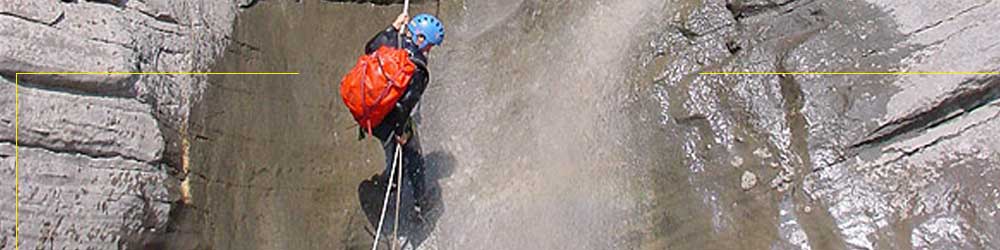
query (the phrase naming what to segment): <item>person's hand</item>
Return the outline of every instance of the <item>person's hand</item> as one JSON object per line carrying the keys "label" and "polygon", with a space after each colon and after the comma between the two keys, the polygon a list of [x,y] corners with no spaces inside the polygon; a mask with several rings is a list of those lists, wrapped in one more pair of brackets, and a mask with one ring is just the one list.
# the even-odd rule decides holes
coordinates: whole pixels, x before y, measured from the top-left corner
{"label": "person's hand", "polygon": [[408,141],[409,137],[408,135],[404,133],[404,135],[398,136],[396,136],[396,141],[401,145],[405,145]]}
{"label": "person's hand", "polygon": [[407,13],[401,13],[392,24],[395,29],[400,31],[402,27],[408,22],[409,18],[409,17]]}

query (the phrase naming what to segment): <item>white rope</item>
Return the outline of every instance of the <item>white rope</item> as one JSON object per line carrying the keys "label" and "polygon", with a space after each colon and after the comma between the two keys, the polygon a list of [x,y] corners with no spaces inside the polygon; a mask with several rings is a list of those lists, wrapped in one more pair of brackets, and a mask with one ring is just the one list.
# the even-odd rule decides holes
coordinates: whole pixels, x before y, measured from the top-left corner
{"label": "white rope", "polygon": [[[390,173],[389,182],[387,183],[385,195],[384,194],[383,204],[377,230],[376,231],[375,240],[373,241],[372,250],[376,250],[381,235],[381,231],[383,227],[384,217],[385,217],[388,205],[388,202],[391,190],[391,183],[395,175],[397,166],[397,162],[401,162],[402,158],[401,150],[401,146],[397,144],[393,160],[393,167]],[[398,190],[401,187],[397,187]]]}
{"label": "white rope", "polygon": [[[402,157],[402,145],[397,142],[393,163],[393,168],[390,172],[390,178],[387,184],[387,188],[383,203],[383,206],[379,222],[379,227],[376,234],[375,240],[373,243],[372,250],[376,250],[382,227],[388,203],[387,204],[391,188],[391,184],[397,168],[398,167],[400,171],[400,175],[397,180],[397,195],[395,205],[395,213],[393,231],[393,238],[391,241],[391,248],[395,248],[398,235],[400,204],[402,189],[403,170]],[[398,48],[403,48],[403,39],[407,27],[407,23],[403,23],[397,33]],[[403,14],[408,16],[409,0],[404,0]]]}
{"label": "white rope", "polygon": [[[403,38],[407,28],[407,23],[404,23],[399,29],[397,33],[397,38],[398,48],[403,48],[403,42],[402,38]],[[408,16],[409,0],[405,0],[404,3],[403,14],[407,16]]]}
{"label": "white rope", "polygon": [[[397,177],[397,193],[395,207],[395,212],[393,232],[393,241],[392,248],[395,249],[398,247],[398,233],[399,223],[401,195],[402,193],[402,182],[404,174],[403,160],[400,156],[399,163],[395,165],[399,167],[399,174]],[[402,144],[398,143],[396,148],[401,148]]]}

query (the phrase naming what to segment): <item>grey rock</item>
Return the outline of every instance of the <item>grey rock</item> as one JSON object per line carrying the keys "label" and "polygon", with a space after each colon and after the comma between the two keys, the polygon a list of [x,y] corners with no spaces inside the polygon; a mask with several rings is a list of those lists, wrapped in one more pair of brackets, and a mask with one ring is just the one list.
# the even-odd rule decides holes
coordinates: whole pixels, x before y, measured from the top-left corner
{"label": "grey rock", "polygon": [[[659,95],[668,115],[668,128],[677,123],[682,132],[679,139],[696,146],[685,149],[696,152],[687,156],[691,165],[726,166],[731,157],[752,154],[754,148],[767,148],[779,162],[778,175],[771,183],[780,190],[791,189],[804,191],[808,198],[790,198],[796,205],[813,208],[811,213],[794,215],[792,221],[802,225],[802,235],[808,236],[807,245],[777,247],[796,249],[860,248],[869,249],[951,248],[996,249],[995,237],[1000,229],[995,226],[996,201],[1000,190],[987,179],[994,179],[999,155],[994,137],[997,101],[1000,96],[1000,78],[981,75],[834,76],[822,75],[762,75],[708,76],[696,74],[705,71],[801,72],[878,71],[995,71],[1000,68],[996,17],[1000,4],[994,1],[910,2],[872,0],[835,4],[822,1],[709,1],[691,11],[692,16],[668,22],[648,53],[666,55],[663,59],[648,57],[651,65],[665,65],[657,69],[663,90]],[[695,181],[695,188],[726,192],[709,181]],[[713,174],[691,172],[695,179]],[[747,162],[751,165],[774,165],[770,162]],[[748,146],[734,138],[750,138]],[[778,242],[793,242],[797,239],[781,238]],[[740,212],[723,208],[721,214]],[[954,205],[954,199],[962,200],[966,205]],[[734,3],[745,9],[733,12]],[[784,214],[790,211],[770,205]],[[833,220],[833,225],[815,222]],[[799,233],[782,232],[778,235],[794,235]],[[792,230],[777,225],[778,230]]]}
{"label": "grey rock", "polygon": [[[62,34],[83,40],[90,40],[119,46],[135,51],[141,44],[137,43],[138,38],[146,34],[139,29],[143,15],[134,11],[125,10],[111,5],[86,2],[63,3],[67,11],[60,22],[50,25]],[[133,59],[138,59],[138,52]]]}
{"label": "grey rock", "polygon": [[127,0],[87,0],[85,1],[97,3],[102,3],[120,7],[125,5],[125,4],[130,1]]}
{"label": "grey rock", "polygon": [[[995,182],[998,177],[998,147],[1000,143],[995,136],[1000,130],[1000,103],[995,102],[971,112],[961,118],[924,131],[911,139],[894,142],[879,150],[882,154],[871,160],[856,158],[831,167],[829,171],[819,173],[809,178],[816,178],[817,184],[811,187],[823,200],[840,201],[831,204],[830,211],[839,222],[840,229],[854,234],[845,235],[851,244],[859,246],[870,246],[880,244],[888,240],[901,240],[916,247],[953,246],[960,248],[981,248],[986,249],[998,247],[993,238],[1000,230],[992,226],[981,227],[969,226],[993,220],[1000,209],[990,205],[1000,200]],[[896,220],[912,219],[920,226],[910,231],[892,231],[881,226],[902,223]],[[882,233],[880,237],[860,237]],[[856,214],[871,214],[865,217],[857,217]],[[883,217],[891,214],[898,217]],[[953,226],[960,230],[950,230]]]}
{"label": "grey rock", "polygon": [[[96,158],[74,153],[59,153],[34,147],[19,147],[20,194],[19,199],[20,241],[22,249],[50,248],[109,249],[133,244],[144,235],[163,230],[168,217],[170,197],[163,183],[173,181],[165,172],[153,165],[117,157]],[[11,181],[14,174],[14,145],[0,142],[0,160],[5,178],[2,185],[5,190],[13,190],[15,184]],[[0,223],[4,224],[1,242],[6,242],[5,249],[12,249],[14,234],[13,230],[15,207],[11,205],[0,208]],[[14,204],[14,192],[2,192],[0,199],[4,204]]]}
{"label": "grey rock", "polygon": [[[229,35],[232,29],[232,22],[235,18],[236,5],[219,3],[206,4],[198,1],[181,2],[161,1],[129,1],[127,10],[137,12],[135,27],[143,36],[134,36],[140,46],[141,56],[140,66],[144,71],[155,72],[180,72],[207,71],[229,42]],[[200,75],[148,75],[143,77],[137,87],[140,99],[153,104],[157,118],[167,126],[176,130],[182,130],[190,111],[190,104],[199,99],[206,85],[207,77]]]}
{"label": "grey rock", "polygon": [[[119,156],[144,162],[151,162],[159,159],[164,147],[164,142],[150,106],[131,99],[77,95],[22,86],[19,89],[20,104],[19,123],[19,144],[41,147],[54,151],[79,153],[94,157],[102,157]],[[7,107],[0,111],[0,120],[9,125],[0,127],[0,141],[14,142],[14,95],[9,94],[0,96],[0,106]],[[0,79],[0,93],[14,93],[14,83]]]}
{"label": "grey rock", "polygon": [[[935,18],[927,18],[920,7],[911,3],[898,3],[890,1],[874,1],[885,8],[894,10],[894,15],[899,19],[900,31],[908,35],[906,42],[923,48],[904,60],[909,64],[907,68],[912,71],[943,71],[994,72],[1000,70],[1000,52],[996,52],[1000,42],[1000,34],[994,31],[1000,28],[1000,22],[982,21],[995,19],[995,12],[1000,9],[1000,3],[985,1],[959,1],[936,5],[937,10],[929,14]],[[882,120],[885,125],[902,125],[895,128],[905,130],[915,122],[920,123],[918,117],[927,118],[945,116],[937,113],[951,113],[946,109],[957,109],[974,106],[976,102],[997,97],[999,83],[994,80],[983,80],[980,76],[958,75],[941,75],[919,76],[910,75],[901,77],[892,84],[902,89],[898,94],[893,95],[886,107],[887,113]],[[923,121],[923,123],[932,124],[940,121]],[[876,133],[887,132],[881,128]]]}
{"label": "grey rock", "polygon": [[[133,36],[141,53],[140,68],[148,72],[207,72],[229,43],[237,6],[229,1],[206,2],[200,1],[177,1],[157,0],[155,1],[129,1],[126,10],[140,12],[134,26],[141,35]],[[137,85],[139,100],[153,105],[154,115],[159,122],[166,138],[165,160],[178,167],[182,150],[181,137],[186,135],[188,119],[192,105],[200,99],[204,90],[208,85],[208,77],[204,75],[146,75],[141,77]],[[278,69],[252,69],[256,71],[272,71]]]}
{"label": "grey rock", "polygon": [[[93,40],[70,36],[48,26],[23,20],[10,16],[0,15],[0,36],[6,37],[0,43],[0,74],[11,77],[17,72],[134,72],[137,56],[134,51],[120,46]],[[128,75],[89,75],[25,75],[20,78],[24,81],[51,87],[106,95],[127,96],[135,96],[135,77]]]}
{"label": "grey rock", "polygon": [[[999,199],[983,193],[998,193],[995,183],[996,162],[1000,161],[996,138],[997,99],[1000,95],[1000,80],[993,76],[969,75],[942,75],[922,76],[908,75],[899,77],[891,83],[901,91],[889,95],[883,116],[878,118],[878,127],[868,127],[864,135],[858,137],[843,162],[827,167],[830,171],[818,172],[808,177],[817,179],[811,190],[832,206],[828,208],[849,245],[858,247],[882,249],[903,248],[943,248],[984,249],[997,248],[994,238],[1000,234],[1000,228],[993,226],[978,227],[973,225],[994,225],[997,209],[988,205]],[[891,12],[898,31],[906,37],[897,47],[915,46],[913,53],[903,59],[901,69],[911,71],[995,71],[1000,68],[1000,51],[990,49],[997,45],[995,13],[1000,10],[1000,4],[988,1],[957,1],[932,5],[935,11],[927,11],[928,5],[887,1],[871,1],[878,6]],[[908,230],[893,229],[893,227],[912,223],[914,227]],[[956,205],[951,199],[963,200],[967,205]]]}
{"label": "grey rock", "polygon": [[[181,139],[191,106],[199,97],[208,77],[185,75],[20,75],[20,129],[17,142],[21,145],[22,188],[21,247],[26,248],[133,249],[150,247],[149,243],[163,233],[171,203],[179,199],[175,187],[179,182],[167,173],[180,168]],[[11,93],[16,72],[140,72],[184,72],[207,71],[227,43],[237,7],[233,1],[173,1],[159,0],[137,1],[46,1],[12,0],[0,6],[0,74],[0,87],[4,93]],[[0,125],[0,157],[4,164],[3,174],[13,176],[12,145],[14,141],[14,96],[5,94],[0,100]],[[4,207],[0,225],[5,231],[0,239],[0,248],[12,247],[13,233],[7,233],[13,223],[13,207]],[[14,203],[6,191],[1,199],[4,204]],[[11,182],[3,182],[3,186],[13,188]]]}
{"label": "grey rock", "polygon": [[[16,72],[39,71],[108,71],[181,72],[204,71],[210,66],[228,42],[227,37],[232,28],[231,23],[235,18],[235,5],[224,2],[176,1],[124,1],[120,6],[102,3],[82,1],[78,2],[56,4],[67,10],[60,21],[49,26],[19,20],[5,20],[6,30],[26,38],[4,41],[11,44],[0,58],[0,73],[10,75]],[[189,112],[188,106],[200,96],[207,78],[203,76],[165,75],[147,75],[141,76],[119,75],[23,76],[24,80],[38,84],[96,95],[108,95],[126,97],[138,96],[141,101],[153,104],[156,116],[168,126],[177,130],[182,126]],[[52,41],[65,41],[75,46],[70,52],[90,53],[83,60],[74,59],[73,53],[65,54],[59,50],[70,47],[58,42],[52,42],[52,55],[34,56],[19,51],[42,49],[37,45],[32,45],[33,40]],[[94,65],[115,65],[115,67],[98,67]],[[36,39],[45,36],[55,37],[46,39]],[[22,5],[21,0],[13,5]]]}
{"label": "grey rock", "polygon": [[0,5],[0,15],[14,16],[29,21],[50,25],[55,23],[61,18],[64,13],[63,5],[57,1],[16,1],[18,2]]}

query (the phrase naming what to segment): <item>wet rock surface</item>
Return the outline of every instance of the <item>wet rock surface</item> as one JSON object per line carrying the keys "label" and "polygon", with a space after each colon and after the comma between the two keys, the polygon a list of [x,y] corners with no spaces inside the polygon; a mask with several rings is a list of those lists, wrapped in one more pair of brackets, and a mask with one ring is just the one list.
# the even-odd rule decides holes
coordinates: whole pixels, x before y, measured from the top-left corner
{"label": "wet rock surface", "polygon": [[[155,247],[160,234],[166,229],[170,211],[180,199],[181,142],[191,102],[197,99],[204,87],[204,76],[102,74],[18,75],[19,111],[15,119],[15,74],[19,72],[181,72],[204,71],[225,45],[236,7],[232,2],[172,1],[5,1],[0,7],[0,71],[2,90],[0,118],[0,158],[3,162],[4,192],[0,199],[5,206],[1,209],[0,249],[13,249],[15,245],[14,221],[15,213],[15,149],[19,152],[19,209],[21,249],[110,249]],[[15,148],[15,120],[19,124]]]}
{"label": "wet rock surface", "polygon": [[[716,244],[719,239],[733,238],[736,246],[779,249],[901,249],[940,248],[995,249],[996,227],[996,184],[986,180],[996,173],[997,143],[988,134],[995,126],[994,107],[998,89],[995,77],[984,75],[914,75],[892,76],[868,75],[698,75],[702,72],[793,72],[997,71],[999,53],[987,49],[995,43],[993,28],[997,4],[989,0],[923,4],[882,1],[835,3],[827,1],[785,1],[781,3],[754,4],[749,1],[709,1],[669,21],[658,39],[652,41],[648,60],[662,89],[656,92],[665,109],[664,126],[680,130],[693,187],[707,200],[695,204],[709,213],[698,215],[712,232],[674,244],[683,248]],[[733,188],[716,181],[732,156],[744,157],[747,167],[761,171],[765,180],[771,179],[773,190],[747,196],[729,195]],[[670,223],[669,207],[663,227],[693,228],[697,223]],[[728,181],[738,176],[736,172],[724,175]],[[758,154],[761,148],[774,154]],[[736,234],[751,231],[768,233]]]}
{"label": "wet rock surface", "polygon": [[[1000,78],[988,75],[705,75],[701,72],[1000,71],[999,3],[987,0],[920,2],[885,1],[723,0],[693,1],[493,1],[447,0],[415,5],[411,12],[435,12],[449,25],[448,41],[429,56],[433,80],[423,101],[419,128],[430,197],[423,223],[407,229],[411,247],[429,249],[996,249],[1000,230],[1000,153]],[[22,76],[20,104],[21,244],[25,248],[309,249],[368,249],[372,240],[372,211],[381,206],[378,173],[382,168],[382,150],[371,141],[358,141],[350,116],[337,97],[337,83],[361,52],[363,43],[398,14],[400,1],[244,1],[227,2],[165,1],[21,1],[0,7],[0,79],[6,93],[13,88],[13,71],[205,71],[219,54],[223,57],[212,71],[298,71],[299,76],[148,76],[102,75]],[[13,175],[13,108],[0,112],[0,157],[5,175]],[[13,248],[13,206],[2,208],[0,249]],[[6,96],[0,105],[11,108],[15,99]]]}

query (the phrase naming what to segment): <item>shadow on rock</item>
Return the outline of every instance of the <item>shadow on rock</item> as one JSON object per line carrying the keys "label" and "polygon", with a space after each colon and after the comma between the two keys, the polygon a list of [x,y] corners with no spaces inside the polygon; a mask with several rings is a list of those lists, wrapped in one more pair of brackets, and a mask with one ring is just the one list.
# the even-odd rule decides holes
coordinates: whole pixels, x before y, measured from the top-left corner
{"label": "shadow on rock", "polygon": [[[426,155],[419,159],[414,159],[424,163],[414,171],[407,171],[404,178],[400,215],[400,228],[399,235],[406,238],[403,244],[407,244],[414,249],[422,244],[433,230],[444,211],[439,180],[450,176],[455,166],[454,156],[447,152],[437,151]],[[367,229],[371,235],[375,234],[374,228],[377,228],[390,172],[383,172],[361,182],[358,188],[358,195],[361,206],[371,226]],[[386,212],[382,234],[384,238],[391,237],[396,194],[394,190],[390,195]]]}

